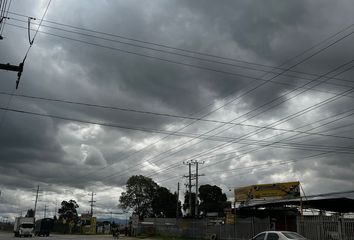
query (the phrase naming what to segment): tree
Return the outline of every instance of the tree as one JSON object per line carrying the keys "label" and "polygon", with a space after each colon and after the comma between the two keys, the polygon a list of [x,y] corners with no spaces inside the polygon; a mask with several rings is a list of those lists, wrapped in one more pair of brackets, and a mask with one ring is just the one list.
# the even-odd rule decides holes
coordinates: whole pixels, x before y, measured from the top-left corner
{"label": "tree", "polygon": [[204,214],[204,215],[209,212],[214,212],[223,213],[225,208],[231,208],[231,203],[227,202],[227,198],[225,193],[222,193],[222,189],[219,187],[214,185],[214,187],[208,184],[206,185],[201,185],[199,188],[199,194],[200,204],[199,208]]}
{"label": "tree", "polygon": [[[158,187],[154,198],[152,202],[152,207],[154,216],[157,217],[162,217],[175,218],[176,216],[177,195],[178,194],[172,194],[167,188],[163,187]],[[179,204],[178,206],[179,216],[181,216],[181,211],[180,202],[178,202]]]}
{"label": "tree", "polygon": [[71,222],[77,223],[78,218],[78,214],[76,209],[80,207],[79,206],[74,199],[69,201],[62,201],[61,204],[61,208],[58,209],[59,219],[60,220],[64,222]]}
{"label": "tree", "polygon": [[140,175],[134,175],[128,179],[126,187],[126,192],[123,192],[119,199],[120,205],[123,209],[132,208],[135,214],[136,214],[141,218],[153,216],[153,212],[152,203],[158,188],[158,185],[150,178]]}

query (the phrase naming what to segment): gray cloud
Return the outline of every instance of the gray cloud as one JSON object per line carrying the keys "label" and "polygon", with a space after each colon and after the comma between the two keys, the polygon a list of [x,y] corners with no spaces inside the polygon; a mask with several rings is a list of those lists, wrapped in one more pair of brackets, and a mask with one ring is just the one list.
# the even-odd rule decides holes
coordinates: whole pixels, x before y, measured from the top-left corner
{"label": "gray cloud", "polygon": [[[201,170],[207,175],[200,182],[219,185],[232,197],[227,189],[250,184],[294,180],[301,180],[307,194],[352,189],[354,180],[352,154],[335,152],[322,156],[307,158],[326,150],[293,148],[295,144],[337,147],[352,151],[353,134],[351,125],[354,119],[350,114],[354,97],[352,93],[290,120],[286,119],[278,128],[306,130],[324,125],[311,131],[343,137],[310,136],[302,134],[302,139],[284,140],[296,133],[278,135],[281,131],[268,130],[250,134],[255,128],[198,122],[186,127],[183,132],[241,139],[246,136],[254,141],[288,141],[286,147],[262,147],[241,141],[208,153],[223,142],[193,140],[172,135],[159,141],[164,135],[27,115],[19,113],[0,111],[0,119],[4,118],[0,131],[0,181],[4,198],[0,205],[1,212],[12,217],[32,206],[33,188],[39,185],[46,191],[43,197],[54,213],[56,201],[77,199],[83,212],[88,210],[88,192],[95,191],[102,204],[96,208],[102,211],[115,209],[122,188],[131,174],[145,174],[175,192],[176,184],[188,170],[181,162],[192,158],[206,161]],[[315,76],[292,72],[274,79],[282,84],[268,83],[246,95],[246,92],[262,82],[239,76],[184,66],[63,39],[39,33],[27,59],[18,94],[54,98],[178,115],[201,117],[220,107],[206,118],[262,126],[266,126],[330,98],[354,85],[352,81],[353,69],[337,77],[350,81],[331,80],[315,87],[316,91],[307,91],[294,97],[299,91],[287,94],[296,87],[304,85]],[[134,0],[130,1],[92,1],[86,2],[52,1],[46,19],[76,26],[215,55],[273,66],[278,66],[310,47],[354,22],[352,14],[354,6],[350,0],[316,2],[306,1],[287,2],[237,1],[151,1]],[[11,108],[99,123],[112,123],[124,126],[175,131],[192,122],[186,120],[50,102],[19,97],[13,97],[10,103]],[[207,62],[64,32],[42,26],[42,31],[123,50],[198,66],[257,78],[270,79],[275,73],[266,73],[270,68],[222,59],[218,61],[240,65],[240,67]],[[323,74],[353,58],[353,35],[347,38],[301,64],[292,70],[317,74]],[[7,25],[4,32],[5,39],[0,42],[0,62],[18,64],[28,47],[27,31]],[[46,5],[45,1],[34,4],[13,4],[11,11],[38,17],[42,14]],[[15,87],[16,73],[0,71],[0,91],[11,93]],[[324,44],[282,66],[286,69],[325,45]],[[148,45],[152,47],[192,56],[213,59],[209,57]],[[9,97],[0,94],[0,107],[6,108]],[[338,35],[337,39],[354,30],[350,29]],[[260,71],[246,70],[244,66],[264,70]],[[251,166],[265,163],[269,165],[255,168]],[[276,165],[278,161],[290,161],[286,164]],[[7,23],[20,24],[13,19]],[[344,119],[328,123],[340,117]],[[269,104],[275,97],[280,99]]]}

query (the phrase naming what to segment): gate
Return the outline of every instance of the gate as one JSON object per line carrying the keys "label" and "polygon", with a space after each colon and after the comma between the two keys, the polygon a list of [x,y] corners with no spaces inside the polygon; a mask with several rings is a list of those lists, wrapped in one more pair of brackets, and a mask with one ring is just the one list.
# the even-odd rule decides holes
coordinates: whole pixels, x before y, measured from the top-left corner
{"label": "gate", "polygon": [[298,233],[312,240],[354,240],[354,219],[346,218],[335,216],[323,216],[299,216],[297,220],[297,229]]}

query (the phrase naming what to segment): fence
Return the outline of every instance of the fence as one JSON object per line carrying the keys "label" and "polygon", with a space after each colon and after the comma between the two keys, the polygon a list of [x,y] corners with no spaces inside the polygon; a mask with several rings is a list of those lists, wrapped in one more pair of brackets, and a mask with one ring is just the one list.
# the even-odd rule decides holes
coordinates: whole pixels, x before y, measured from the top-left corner
{"label": "fence", "polygon": [[[203,219],[198,220],[190,219],[179,219],[155,218],[145,219],[143,223],[138,225],[140,226],[134,230],[137,235],[142,234],[159,235],[173,237],[183,237],[197,239],[212,239],[214,238],[222,240],[234,239],[241,240],[249,239],[258,233],[263,231],[270,230],[271,225],[271,220],[269,217],[265,218],[247,217],[249,218],[237,218],[235,225],[219,224]],[[296,224],[297,232],[309,239],[314,240],[354,240],[354,218],[345,218],[337,216],[298,216],[296,219]],[[278,227],[282,228],[285,227],[278,224]],[[278,230],[287,230],[285,229],[275,229]],[[295,217],[294,219],[294,227],[295,225]]]}
{"label": "fence", "polygon": [[176,237],[183,237],[197,239],[211,239],[215,237],[220,240],[235,239],[241,240],[245,239],[249,239],[256,234],[263,231],[269,230],[270,222],[269,218],[261,218],[252,217],[248,218],[238,218],[235,225],[223,224],[217,224],[206,219],[195,220],[193,219],[180,219],[176,221],[176,219],[158,219],[150,218],[146,219],[140,224],[138,228],[134,230],[136,234],[157,235]]}
{"label": "fence", "polygon": [[298,217],[297,222],[297,231],[304,236],[309,239],[314,240],[354,240],[354,219],[338,217],[339,216],[305,216],[303,217]]}

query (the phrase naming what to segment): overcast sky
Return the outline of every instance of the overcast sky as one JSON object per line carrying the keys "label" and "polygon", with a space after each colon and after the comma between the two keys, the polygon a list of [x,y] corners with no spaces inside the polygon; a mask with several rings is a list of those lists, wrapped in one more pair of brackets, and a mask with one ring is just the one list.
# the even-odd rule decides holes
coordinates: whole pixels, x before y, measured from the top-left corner
{"label": "overcast sky", "polygon": [[[128,178],[136,173],[148,176],[161,185],[175,192],[180,181],[182,193],[188,168],[182,161],[197,160],[205,163],[200,165],[200,183],[220,186],[232,201],[232,188],[253,184],[289,181],[300,181],[307,195],[354,189],[354,130],[354,78],[354,33],[354,4],[353,0],[291,1],[278,0],[270,1],[154,0],[84,1],[52,0],[26,61],[18,90],[15,90],[16,73],[1,70],[0,75],[0,212],[2,217],[12,218],[34,206],[35,189],[39,185],[41,190],[38,215],[43,215],[44,204],[48,206],[50,216],[62,200],[75,199],[80,206],[79,212],[89,212],[90,192],[95,192],[96,212],[120,211],[117,207],[119,197]],[[37,1],[13,0],[0,43],[0,63],[20,64],[29,46],[27,27],[27,16],[36,17],[31,23],[31,28],[37,29],[49,0]],[[31,31],[31,38],[35,37],[35,31]]]}

